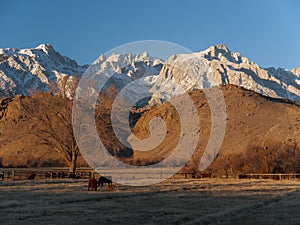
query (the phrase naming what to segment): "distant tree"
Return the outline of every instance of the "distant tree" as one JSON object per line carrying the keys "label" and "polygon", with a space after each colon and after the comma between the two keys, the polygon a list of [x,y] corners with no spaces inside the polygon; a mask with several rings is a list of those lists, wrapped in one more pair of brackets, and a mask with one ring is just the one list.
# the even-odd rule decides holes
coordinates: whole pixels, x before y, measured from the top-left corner
{"label": "distant tree", "polygon": [[284,170],[285,173],[296,173],[300,172],[300,149],[297,142],[293,141],[292,142],[283,144],[278,152],[274,161],[275,161],[275,169],[278,168]]}
{"label": "distant tree", "polygon": [[300,162],[300,151],[297,142],[286,143],[282,143],[271,140],[261,141],[261,144],[257,143],[249,146],[246,153],[244,154],[244,158],[245,166],[243,169],[244,171],[254,173],[290,173],[297,172]]}
{"label": "distant tree", "polygon": [[245,152],[239,153],[227,153],[218,155],[215,161],[211,165],[208,169],[209,169],[216,175],[236,176],[237,174],[254,173],[264,174],[267,173],[300,173],[300,151],[299,144],[295,141],[292,140],[288,142],[280,142],[268,139],[270,140],[259,140],[249,145]]}
{"label": "distant tree", "polygon": [[238,171],[237,166],[240,162],[237,154],[227,154],[229,153],[222,155],[218,155],[214,162],[213,162],[209,168],[210,168],[213,173],[213,174],[221,176],[227,176],[225,177],[234,176]]}

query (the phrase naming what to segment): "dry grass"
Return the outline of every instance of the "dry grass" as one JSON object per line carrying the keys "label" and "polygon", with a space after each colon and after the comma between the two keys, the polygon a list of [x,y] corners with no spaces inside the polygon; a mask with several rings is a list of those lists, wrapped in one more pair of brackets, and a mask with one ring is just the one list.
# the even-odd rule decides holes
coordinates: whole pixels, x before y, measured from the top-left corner
{"label": "dry grass", "polygon": [[242,180],[202,179],[204,180],[170,180],[157,185],[142,187],[130,187],[117,185],[115,190],[111,192],[107,191],[87,192],[87,180],[24,181],[6,182],[0,182],[0,224],[125,224],[245,224],[300,224],[300,219],[298,215],[300,204],[300,181]]}

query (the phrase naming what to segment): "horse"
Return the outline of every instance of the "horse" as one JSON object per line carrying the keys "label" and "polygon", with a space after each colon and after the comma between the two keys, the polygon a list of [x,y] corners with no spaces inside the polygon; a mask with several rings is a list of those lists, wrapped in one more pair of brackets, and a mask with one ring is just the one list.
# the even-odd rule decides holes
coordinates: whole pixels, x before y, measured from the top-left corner
{"label": "horse", "polygon": [[105,176],[107,177],[101,176],[100,177],[98,181],[98,186],[103,187],[104,184],[106,183],[112,185],[112,177],[110,176]]}
{"label": "horse", "polygon": [[90,187],[92,191],[97,191],[97,180],[94,178],[90,178],[88,181],[88,190],[90,190]]}

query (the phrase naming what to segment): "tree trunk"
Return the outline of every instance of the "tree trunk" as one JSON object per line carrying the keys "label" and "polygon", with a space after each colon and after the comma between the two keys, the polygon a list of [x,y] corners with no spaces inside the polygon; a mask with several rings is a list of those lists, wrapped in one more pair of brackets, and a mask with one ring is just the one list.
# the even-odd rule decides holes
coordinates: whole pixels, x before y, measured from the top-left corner
{"label": "tree trunk", "polygon": [[76,174],[76,167],[77,155],[75,151],[72,151],[71,159],[69,168],[70,176],[70,177],[75,178]]}

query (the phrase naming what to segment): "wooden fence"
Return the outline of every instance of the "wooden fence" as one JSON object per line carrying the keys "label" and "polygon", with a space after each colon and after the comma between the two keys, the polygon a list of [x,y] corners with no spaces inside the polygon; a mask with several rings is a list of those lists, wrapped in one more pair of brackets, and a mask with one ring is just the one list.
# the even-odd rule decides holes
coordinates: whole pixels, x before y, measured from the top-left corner
{"label": "wooden fence", "polygon": [[[69,168],[64,168],[58,167],[60,168],[0,168],[0,175],[3,180],[27,180],[31,174],[35,174],[34,179],[58,179],[69,178],[71,175],[68,169]],[[92,177],[95,173],[95,171],[89,168],[78,168],[76,171],[76,178],[82,178],[84,179]]]}
{"label": "wooden fence", "polygon": [[277,180],[286,179],[295,179],[300,178],[300,173],[288,174],[282,174],[278,173],[280,174],[239,174],[238,177],[240,179],[273,179]]}
{"label": "wooden fence", "polygon": [[[35,174],[34,179],[61,179],[70,177],[70,173],[68,168],[56,167],[50,167],[46,168],[0,168],[0,180],[27,180],[31,174]],[[211,178],[215,177],[222,178],[228,178],[251,179],[273,179],[277,180],[288,179],[300,179],[300,173],[290,174],[241,174],[234,176],[214,176],[213,174],[204,172],[198,173],[192,173],[186,172],[184,173],[177,173],[170,177],[173,179],[188,179]],[[99,176],[99,174],[90,168],[78,168],[76,171],[76,178],[87,179],[93,177],[94,175]],[[152,179],[152,176],[146,175],[147,179]]]}

